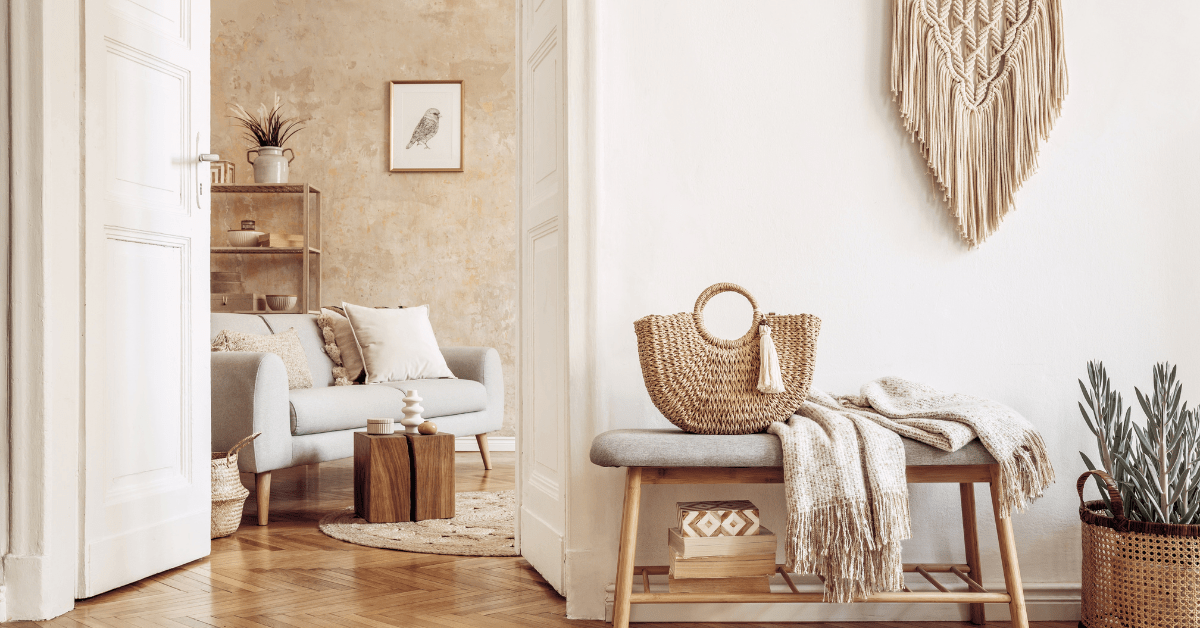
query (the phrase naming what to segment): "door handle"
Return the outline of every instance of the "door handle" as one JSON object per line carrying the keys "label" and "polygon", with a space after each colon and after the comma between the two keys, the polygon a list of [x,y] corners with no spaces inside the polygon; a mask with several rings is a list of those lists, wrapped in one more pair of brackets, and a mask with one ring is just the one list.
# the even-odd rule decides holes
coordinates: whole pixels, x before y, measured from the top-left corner
{"label": "door handle", "polygon": [[199,162],[215,162],[220,160],[220,156],[217,154],[199,154]]}

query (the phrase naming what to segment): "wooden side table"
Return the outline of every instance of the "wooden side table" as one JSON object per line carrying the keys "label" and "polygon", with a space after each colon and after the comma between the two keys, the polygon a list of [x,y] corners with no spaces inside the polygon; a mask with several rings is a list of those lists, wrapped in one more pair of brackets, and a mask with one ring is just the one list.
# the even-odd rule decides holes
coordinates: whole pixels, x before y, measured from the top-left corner
{"label": "wooden side table", "polygon": [[388,523],[412,520],[411,479],[411,464],[409,442],[402,431],[389,435],[370,435],[363,432],[354,432],[354,503],[356,515],[372,523]]}
{"label": "wooden side table", "polygon": [[389,435],[372,435],[361,432],[354,433],[354,503],[356,516],[372,523],[385,523],[452,518],[455,514],[454,467],[454,448],[455,436],[451,434],[411,435],[399,431]]}
{"label": "wooden side table", "polygon": [[412,511],[414,521],[429,519],[441,519],[452,518],[455,514],[454,463],[455,435],[438,433],[434,435],[420,435],[404,434],[408,440],[411,463]]}

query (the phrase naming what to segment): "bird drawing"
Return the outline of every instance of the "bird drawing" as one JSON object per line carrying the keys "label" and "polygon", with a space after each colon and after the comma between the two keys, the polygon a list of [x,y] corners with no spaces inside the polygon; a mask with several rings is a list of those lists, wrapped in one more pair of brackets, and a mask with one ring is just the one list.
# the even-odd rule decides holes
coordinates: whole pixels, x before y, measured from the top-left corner
{"label": "bird drawing", "polygon": [[436,135],[439,129],[440,113],[436,108],[430,108],[426,112],[415,128],[406,149],[410,149],[417,144],[422,144],[429,150],[428,141]]}

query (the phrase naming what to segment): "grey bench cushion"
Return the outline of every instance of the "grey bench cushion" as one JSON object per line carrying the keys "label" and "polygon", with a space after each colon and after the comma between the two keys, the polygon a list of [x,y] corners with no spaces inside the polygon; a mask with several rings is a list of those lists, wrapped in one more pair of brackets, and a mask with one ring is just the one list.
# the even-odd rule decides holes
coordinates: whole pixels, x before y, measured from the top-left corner
{"label": "grey bench cushion", "polygon": [[[625,429],[606,432],[594,437],[589,458],[595,465],[611,467],[782,467],[782,453],[779,438],[767,433],[744,435],[704,435],[687,433],[677,429]],[[946,452],[914,440],[903,438],[908,465],[913,466],[994,464],[995,460],[976,438],[955,452]]]}

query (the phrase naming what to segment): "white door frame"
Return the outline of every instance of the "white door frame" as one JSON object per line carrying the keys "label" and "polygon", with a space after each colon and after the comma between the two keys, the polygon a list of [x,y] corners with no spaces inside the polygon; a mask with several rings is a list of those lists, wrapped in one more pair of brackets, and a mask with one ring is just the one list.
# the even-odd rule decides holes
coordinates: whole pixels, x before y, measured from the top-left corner
{"label": "white door frame", "polygon": [[[529,533],[519,537],[521,551],[567,599],[568,616],[574,616],[572,598],[572,554],[591,550],[572,546],[573,513],[585,518],[588,508],[571,508],[572,499],[588,500],[588,490],[576,480],[591,462],[572,453],[586,450],[593,435],[594,381],[594,265],[593,164],[590,151],[594,123],[591,49],[594,8],[592,0],[561,0],[561,14],[550,27],[540,23],[534,31],[534,13],[546,11],[549,0],[519,0],[517,21],[518,109],[518,313],[520,334],[518,373],[519,409],[518,444],[518,528]],[[538,444],[532,405],[535,401],[533,351],[536,306],[532,294],[535,239],[555,237],[560,285],[558,322],[562,339],[553,361],[563,368],[557,439]],[[563,195],[562,207],[552,217],[536,205],[552,193],[536,180],[531,111],[534,106],[533,79],[526,57],[539,62],[557,46],[561,101],[559,182],[554,193]],[[557,447],[556,478],[549,482],[532,468],[537,447]],[[556,504],[561,511],[545,513],[559,519],[559,527],[524,520]],[[541,504],[526,499],[529,490]],[[531,536],[539,531],[550,538]]]}
{"label": "white door frame", "polygon": [[13,126],[5,144],[10,148],[5,190],[11,194],[6,247],[11,247],[11,281],[4,293],[11,308],[11,338],[6,338],[12,372],[7,373],[8,413],[0,423],[0,442],[11,443],[11,449],[1,450],[0,478],[9,498],[0,507],[9,524],[0,541],[4,564],[0,568],[0,619],[48,619],[74,607],[78,551],[79,489],[77,475],[82,425],[82,184],[82,8],[79,1],[32,2],[7,2],[6,83],[13,100],[6,105]]}

